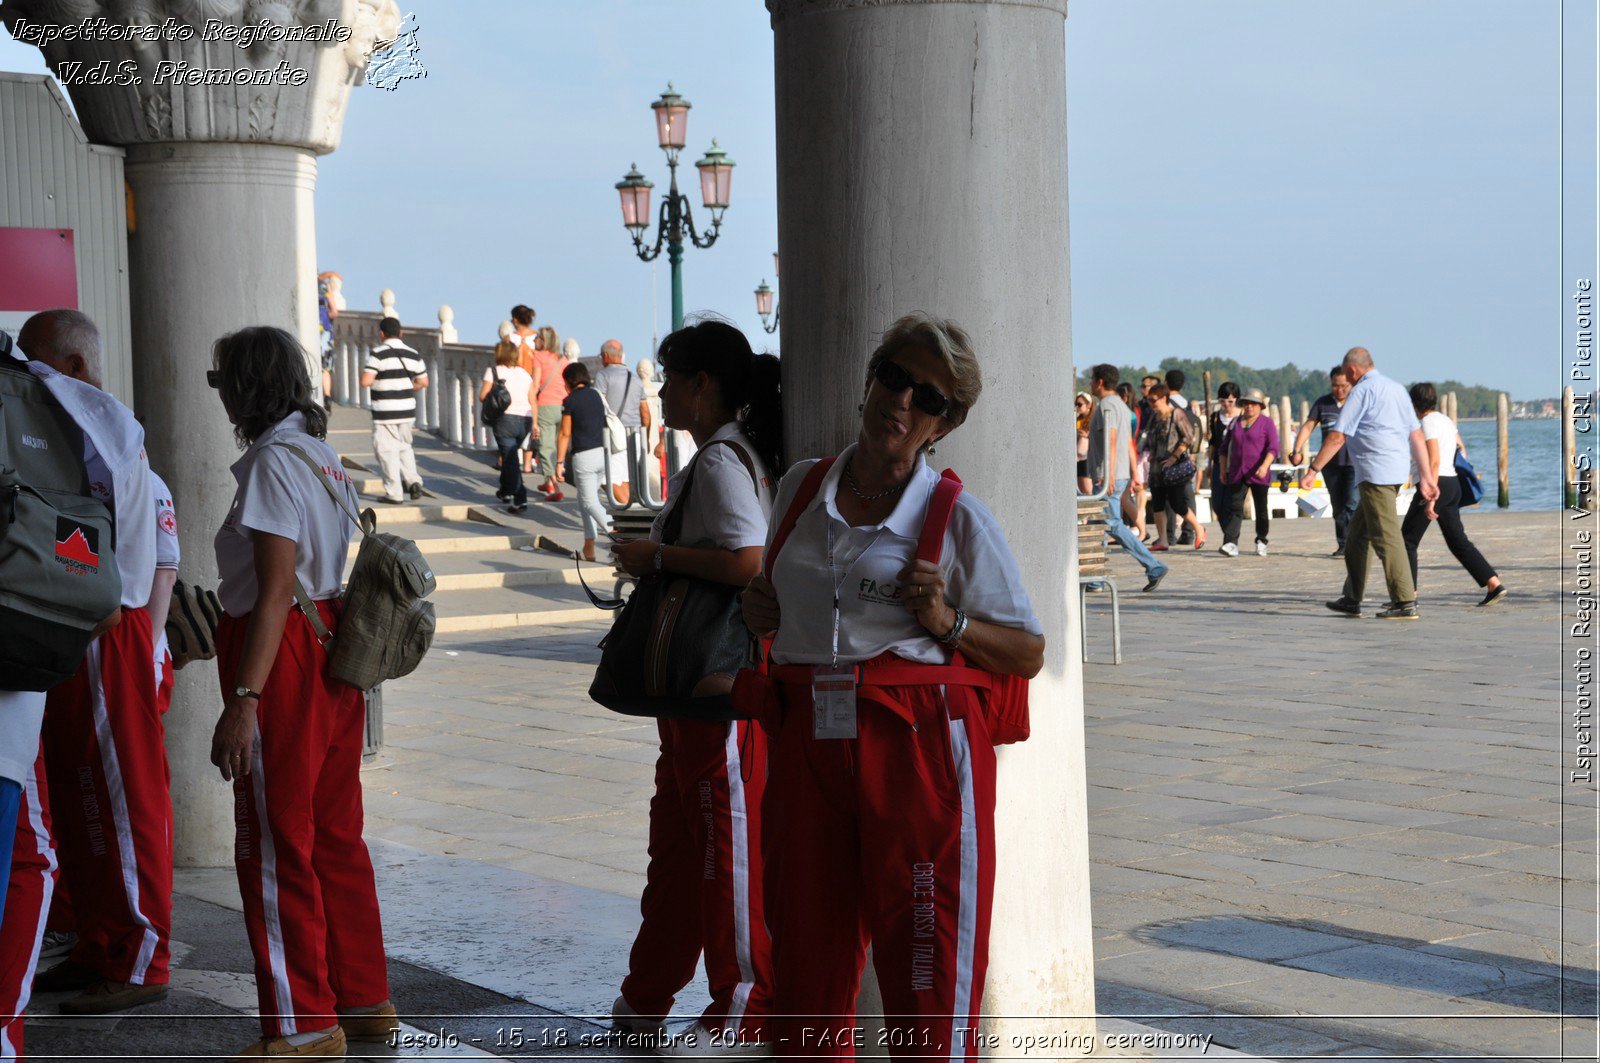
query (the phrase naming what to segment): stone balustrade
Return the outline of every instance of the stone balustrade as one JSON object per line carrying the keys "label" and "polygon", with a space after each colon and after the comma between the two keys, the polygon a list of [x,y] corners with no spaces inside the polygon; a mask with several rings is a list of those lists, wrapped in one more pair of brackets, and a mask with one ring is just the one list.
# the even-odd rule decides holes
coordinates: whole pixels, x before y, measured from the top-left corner
{"label": "stone balustrade", "polygon": [[[439,327],[405,327],[402,340],[416,351],[426,367],[430,386],[419,395],[416,428],[431,432],[453,445],[492,448],[492,435],[478,420],[478,394],[485,370],[493,363],[494,345],[457,343],[451,307],[444,306],[439,309]],[[359,385],[361,370],[368,352],[382,340],[377,329],[383,313],[345,310],[335,318],[332,369],[332,394],[337,403],[371,409],[370,390]],[[384,307],[394,306],[393,293],[384,290]]]}

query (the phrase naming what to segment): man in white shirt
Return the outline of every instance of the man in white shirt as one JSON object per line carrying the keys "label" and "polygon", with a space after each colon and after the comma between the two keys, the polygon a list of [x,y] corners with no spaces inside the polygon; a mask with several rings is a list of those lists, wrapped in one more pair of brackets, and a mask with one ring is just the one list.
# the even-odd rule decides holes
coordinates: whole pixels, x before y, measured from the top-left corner
{"label": "man in white shirt", "polygon": [[374,451],[380,466],[384,487],[382,501],[393,504],[422,497],[422,483],[416,465],[413,441],[417,393],[429,385],[425,366],[417,352],[401,341],[401,325],[397,318],[387,317],[380,321],[379,328],[383,341],[368,354],[359,385],[371,389]]}
{"label": "man in white shirt", "polygon": [[[155,651],[153,604],[163,615],[172,577],[163,576],[157,604],[158,521],[151,474],[142,446],[143,435],[130,411],[102,392],[102,405],[90,416],[103,421],[85,442],[91,492],[111,504],[117,520],[116,557],[123,582],[122,621],[93,641],[77,674],[49,692],[42,747],[52,800],[43,806],[40,827],[54,834],[64,871],[72,884],[81,938],[71,957],[34,982],[39,991],[85,990],[60,1006],[68,1014],[112,1013],[162,998],[167,993],[172,882],[171,805],[163,732],[152,665]],[[76,310],[59,309],[33,315],[20,330],[19,345],[39,366],[37,375],[59,374],[101,389],[101,341],[93,321]],[[9,971],[0,986],[9,994]]]}
{"label": "man in white shirt", "polygon": [[[595,373],[594,386],[602,395],[611,411],[628,431],[630,443],[642,426],[645,398],[642,385],[624,363],[623,347],[619,340],[609,339],[601,347],[602,367]],[[631,498],[627,450],[611,452],[611,483],[615,499],[619,505],[627,506]]]}

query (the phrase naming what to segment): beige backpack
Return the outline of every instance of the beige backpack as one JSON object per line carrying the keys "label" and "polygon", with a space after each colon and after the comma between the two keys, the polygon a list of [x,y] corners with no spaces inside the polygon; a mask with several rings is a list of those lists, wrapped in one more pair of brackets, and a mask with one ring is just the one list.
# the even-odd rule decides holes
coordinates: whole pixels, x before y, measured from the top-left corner
{"label": "beige backpack", "polygon": [[366,692],[385,681],[407,675],[418,666],[432,642],[436,625],[434,605],[424,599],[436,588],[436,577],[414,541],[392,533],[378,533],[375,512],[369,507],[357,515],[348,498],[342,495],[310,456],[291,443],[275,443],[296,454],[313,471],[337,506],[356,522],[363,536],[343,597],[344,605],[337,636],[330,633],[298,578],[295,586],[296,602],[329,653],[328,674]]}

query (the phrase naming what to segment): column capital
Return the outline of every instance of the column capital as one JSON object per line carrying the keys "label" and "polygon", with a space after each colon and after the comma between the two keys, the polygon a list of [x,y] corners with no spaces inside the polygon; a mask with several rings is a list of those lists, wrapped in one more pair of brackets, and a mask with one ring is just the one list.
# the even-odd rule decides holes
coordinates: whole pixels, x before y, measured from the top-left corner
{"label": "column capital", "polygon": [[1014,6],[1040,9],[1057,12],[1064,18],[1068,15],[1068,0],[765,0],[773,27],[788,17],[853,9],[895,6],[945,4],[963,4],[983,6]]}
{"label": "column capital", "polygon": [[81,124],[94,142],[124,146],[181,141],[278,144],[325,154],[337,148],[350,89],[362,82],[374,44],[395,39],[402,20],[395,0],[3,0],[0,18],[19,41],[36,45],[71,97]]}

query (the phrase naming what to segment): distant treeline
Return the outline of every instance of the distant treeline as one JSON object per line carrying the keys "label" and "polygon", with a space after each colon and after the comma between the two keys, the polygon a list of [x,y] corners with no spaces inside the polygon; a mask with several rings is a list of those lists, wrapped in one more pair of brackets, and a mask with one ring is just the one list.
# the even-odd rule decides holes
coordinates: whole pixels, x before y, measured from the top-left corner
{"label": "distant treeline", "polygon": [[[1163,377],[1168,369],[1180,369],[1186,376],[1184,394],[1192,398],[1200,397],[1204,372],[1211,372],[1213,391],[1225,381],[1233,381],[1243,389],[1257,387],[1274,400],[1286,394],[1290,397],[1294,415],[1298,418],[1301,401],[1313,402],[1328,391],[1328,369],[1303,369],[1292,363],[1273,369],[1261,369],[1243,366],[1231,359],[1189,359],[1168,357],[1155,369],[1138,366],[1119,365],[1120,378],[1137,386],[1142,377],[1152,374]],[[1440,395],[1455,391],[1459,407],[1459,416],[1463,418],[1495,417],[1499,392],[1491,389],[1466,385],[1454,380],[1433,380]],[[1088,391],[1088,366],[1084,365],[1077,382],[1077,390]],[[1408,386],[1416,381],[1405,381]]]}

